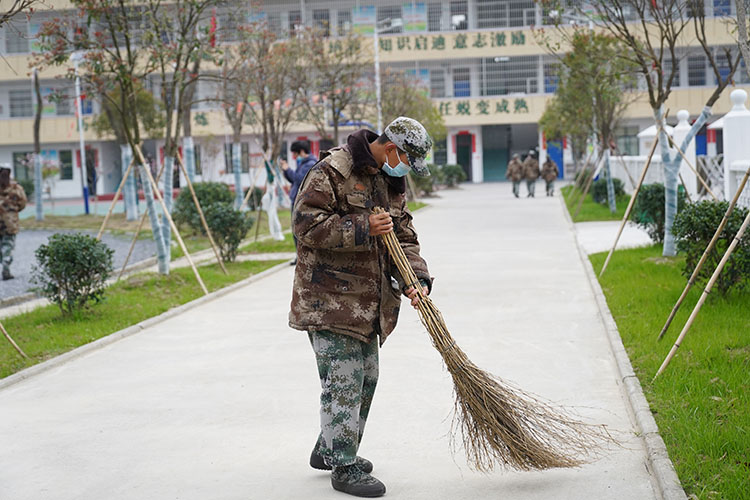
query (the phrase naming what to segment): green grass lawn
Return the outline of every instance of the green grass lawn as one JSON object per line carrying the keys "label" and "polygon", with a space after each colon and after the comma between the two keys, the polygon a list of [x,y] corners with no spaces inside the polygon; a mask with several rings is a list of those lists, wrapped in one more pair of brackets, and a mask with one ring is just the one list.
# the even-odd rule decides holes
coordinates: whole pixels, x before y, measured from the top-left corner
{"label": "green grass lawn", "polygon": [[[617,251],[600,282],[634,368],[642,386],[679,477],[687,493],[699,499],[750,500],[750,307],[750,291],[732,292],[726,298],[716,294],[710,296],[666,371],[653,383],[653,377],[676,339],[703,290],[703,286],[694,287],[662,341],[657,342],[657,336],[687,280],[681,275],[684,259],[661,258],[661,246]],[[598,274],[607,253],[591,255],[591,261]]]}
{"label": "green grass lawn", "polygon": [[428,206],[428,204],[420,201],[408,201],[407,203],[408,209],[412,212],[414,212],[426,206]]}
{"label": "green grass lawn", "polygon": [[610,212],[608,205],[599,204],[594,201],[590,193],[587,196],[577,217],[572,217],[577,207],[581,192],[577,190],[573,194],[574,186],[564,186],[561,190],[573,222],[601,221],[614,220],[622,220],[626,209],[630,199],[629,195],[622,196],[616,200],[616,205],[617,209],[615,213]]}
{"label": "green grass lawn", "polygon": [[[3,324],[9,333],[31,359],[25,361],[4,338],[0,343],[0,378],[5,377],[22,369],[53,357],[164,312],[171,308],[203,296],[203,294],[190,268],[172,269],[170,276],[161,276],[155,273],[145,273],[134,275],[111,286],[108,290],[104,301],[79,314],[64,317],[55,305],[46,306],[20,315],[3,319]],[[224,275],[217,264],[198,267],[200,274],[209,291],[214,291],[270,268],[283,261],[251,261],[225,264],[229,274]]]}

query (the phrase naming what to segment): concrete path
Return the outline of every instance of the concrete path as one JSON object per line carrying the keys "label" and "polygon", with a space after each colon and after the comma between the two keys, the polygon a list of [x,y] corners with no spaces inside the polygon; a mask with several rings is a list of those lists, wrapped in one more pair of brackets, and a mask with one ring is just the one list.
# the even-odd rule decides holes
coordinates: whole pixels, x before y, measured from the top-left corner
{"label": "concrete path", "polygon": [[[319,385],[313,355],[305,335],[286,327],[293,268],[286,269],[109,346],[0,391],[0,498],[13,500],[118,499],[310,499],[351,498],[331,490],[328,474],[309,469],[307,461],[317,433]],[[505,185],[485,184],[444,192],[414,220],[435,281],[434,298],[457,341],[475,363],[526,390],[575,408],[588,420],[608,424],[623,444],[595,463],[573,470],[481,474],[470,471],[461,452],[451,455],[449,444],[452,384],[413,309],[403,309],[398,328],[381,351],[381,377],[360,453],[375,462],[376,475],[388,485],[387,498],[445,500],[503,499],[507,500],[656,499],[647,470],[643,444],[635,435],[602,322],[569,225],[557,198],[514,199]]]}

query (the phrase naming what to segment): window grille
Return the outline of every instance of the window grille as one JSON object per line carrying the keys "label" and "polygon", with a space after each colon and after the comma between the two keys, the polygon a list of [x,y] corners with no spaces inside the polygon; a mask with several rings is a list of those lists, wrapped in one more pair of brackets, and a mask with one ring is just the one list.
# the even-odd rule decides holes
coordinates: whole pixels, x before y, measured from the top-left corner
{"label": "window grille", "polygon": [[428,3],[428,31],[440,31],[444,30],[442,19],[442,3]]}
{"label": "window grille", "polygon": [[337,22],[338,26],[338,36],[345,36],[350,31],[352,24],[352,10],[339,10]]}
{"label": "window grille", "polygon": [[538,70],[539,60],[538,56],[520,56],[522,57],[499,58],[487,58],[483,60],[482,67],[483,72],[482,85],[482,95],[487,96],[504,95],[516,93],[533,94],[538,92]]}
{"label": "window grille", "polygon": [[[240,145],[241,173],[245,173],[249,172],[249,143],[243,141]],[[232,153],[233,143],[224,143],[225,173],[229,174],[234,173],[233,166],[234,168]]]}
{"label": "window grille", "polygon": [[446,97],[445,86],[445,72],[441,69],[430,69],[430,96],[434,98],[439,98]]}
{"label": "window grille", "polygon": [[202,175],[203,173],[202,169],[201,152],[201,144],[194,144],[195,171],[195,175]]}
{"label": "window grille", "polygon": [[[665,56],[662,62],[662,69],[665,85],[671,73],[673,65],[673,61],[671,56]],[[672,82],[672,87],[681,87],[680,68],[680,64],[679,58],[676,62],[674,60],[675,72],[674,78]]]}
{"label": "window grille", "polygon": [[290,35],[295,33],[296,30],[303,25],[302,20],[301,11],[297,10],[289,11],[288,27]]}
{"label": "window grille", "polygon": [[454,97],[469,97],[471,93],[470,88],[470,68],[453,68],[453,77]]}
{"label": "window grille", "polygon": [[33,152],[29,151],[30,152],[16,152],[12,153],[14,172],[14,178],[16,181],[23,180],[33,180],[33,169],[32,160]]}
{"label": "window grille", "polygon": [[281,27],[282,26],[281,21],[280,13],[276,12],[269,12],[267,20],[269,29],[274,33],[281,33],[282,30]]}
{"label": "window grille", "polygon": [[29,117],[33,115],[32,93],[30,88],[23,90],[9,90],[10,112],[10,117]]}
{"label": "window grille", "polygon": [[734,15],[732,2],[729,0],[713,0],[713,16],[730,16]]}
{"label": "window grille", "polygon": [[58,93],[59,98],[56,101],[56,114],[59,116],[66,116],[74,114],[73,108],[74,100],[74,95],[73,88],[67,86],[66,88],[59,90]]}
{"label": "window grille", "polygon": [[29,53],[28,26],[26,22],[10,21],[5,26],[5,46],[6,52],[11,54],[16,53]]}
{"label": "window grille", "polygon": [[544,93],[555,93],[559,83],[559,76],[560,64],[555,60],[545,60],[543,65],[544,85]]}
{"label": "window grille", "polygon": [[[377,6],[377,22],[379,23],[388,19],[392,20],[399,19],[403,20],[402,7],[399,3],[399,5]],[[402,33],[402,26],[395,26],[378,32],[382,34],[391,33]]]}
{"label": "window grille", "polygon": [[688,86],[702,86],[706,85],[706,60],[704,55],[693,55],[688,57]]}
{"label": "window grille", "polygon": [[637,156],[639,152],[639,141],[637,135],[639,131],[638,126],[629,126],[627,127],[621,127],[616,129],[614,133],[616,141],[617,151],[617,155]]}
{"label": "window grille", "polygon": [[447,162],[447,139],[442,139],[442,140],[434,142],[433,147],[433,164],[438,165],[445,165]]}
{"label": "window grille", "polygon": [[450,1],[451,28],[455,30],[468,30],[468,8],[466,0],[462,0],[460,1]]}
{"label": "window grille", "polygon": [[313,24],[316,30],[318,30],[326,37],[330,36],[330,13],[328,9],[314,9],[313,12]]}
{"label": "window grille", "polygon": [[73,180],[73,168],[72,151],[68,150],[60,150],[59,154],[60,180]]}

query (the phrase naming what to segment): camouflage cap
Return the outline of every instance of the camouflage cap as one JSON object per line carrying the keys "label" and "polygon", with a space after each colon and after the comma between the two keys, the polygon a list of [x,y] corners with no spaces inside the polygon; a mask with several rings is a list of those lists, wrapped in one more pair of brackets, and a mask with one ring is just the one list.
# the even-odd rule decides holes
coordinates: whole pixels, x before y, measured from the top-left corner
{"label": "camouflage cap", "polygon": [[401,150],[407,153],[410,166],[415,174],[425,177],[431,175],[426,165],[425,158],[433,146],[433,142],[423,125],[411,118],[405,117],[399,117],[394,120],[385,128],[384,132],[388,139],[396,145]]}

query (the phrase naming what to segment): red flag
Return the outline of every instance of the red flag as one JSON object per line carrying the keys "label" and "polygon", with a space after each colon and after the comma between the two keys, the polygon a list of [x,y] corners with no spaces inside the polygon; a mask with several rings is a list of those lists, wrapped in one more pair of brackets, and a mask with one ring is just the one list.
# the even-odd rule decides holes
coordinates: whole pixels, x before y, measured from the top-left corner
{"label": "red flag", "polygon": [[216,17],[216,11],[215,7],[212,11],[212,16],[210,22],[209,34],[210,36],[209,41],[210,39],[210,46],[215,49],[216,41],[217,20]]}

